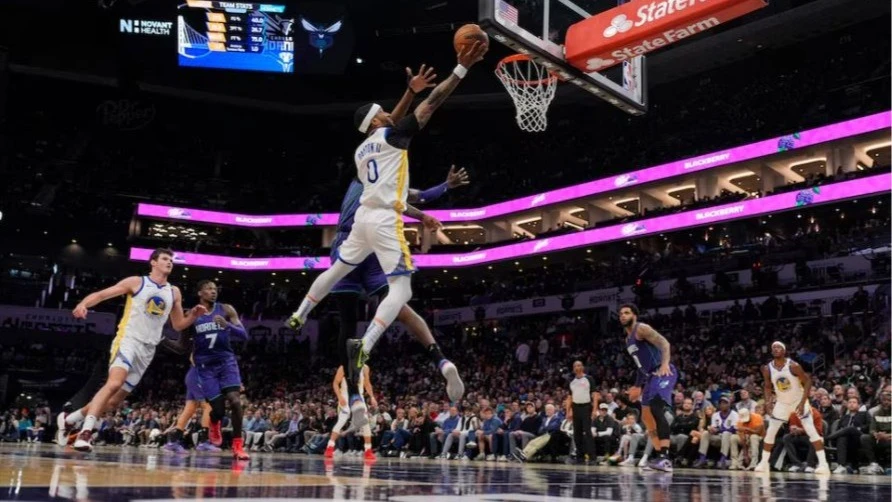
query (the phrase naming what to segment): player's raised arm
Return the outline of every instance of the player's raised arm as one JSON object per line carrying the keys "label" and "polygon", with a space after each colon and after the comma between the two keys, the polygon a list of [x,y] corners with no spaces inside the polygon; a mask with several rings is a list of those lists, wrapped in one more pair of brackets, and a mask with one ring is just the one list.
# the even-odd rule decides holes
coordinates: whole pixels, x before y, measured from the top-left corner
{"label": "player's raised arm", "polygon": [[137,276],[133,276],[124,279],[113,286],[104,289],[87,295],[72,311],[73,316],[77,319],[85,319],[87,315],[87,310],[92,307],[108,299],[127,294],[135,294],[142,285],[142,278]]}
{"label": "player's raised arm", "polygon": [[391,112],[391,117],[395,123],[404,118],[417,94],[427,88],[436,87],[434,81],[437,76],[434,72],[433,67],[426,67],[426,65],[422,64],[417,74],[413,76],[411,68],[406,67],[407,79],[407,88],[400,100]]}
{"label": "player's raised arm", "polygon": [[173,295],[173,306],[170,313],[170,319],[172,327],[177,331],[181,331],[186,329],[193,324],[197,318],[208,313],[207,309],[203,305],[199,304],[190,309],[188,313],[184,313],[182,305],[182,295],[178,287],[172,287]]}
{"label": "player's raised arm", "polygon": [[415,116],[421,129],[425,126],[433,113],[455,89],[461,80],[466,76],[467,72],[473,65],[482,60],[488,49],[488,45],[476,40],[472,46],[466,46],[458,56],[458,64],[449,77],[435,87],[431,93],[414,111]]}
{"label": "player's raised arm", "polygon": [[447,190],[467,185],[470,183],[466,170],[463,168],[456,169],[455,165],[451,165],[446,181],[440,184],[422,191],[410,187],[407,199],[409,203],[417,203],[422,204],[434,201],[446,193]]}

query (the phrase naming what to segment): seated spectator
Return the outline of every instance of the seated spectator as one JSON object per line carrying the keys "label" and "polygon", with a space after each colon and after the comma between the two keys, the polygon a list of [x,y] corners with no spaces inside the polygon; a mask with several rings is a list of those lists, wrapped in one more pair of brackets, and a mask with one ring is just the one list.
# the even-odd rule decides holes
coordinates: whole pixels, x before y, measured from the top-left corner
{"label": "seated spectator", "polygon": [[446,444],[447,439],[453,437],[453,433],[460,433],[457,429],[460,425],[461,418],[458,413],[457,406],[450,406],[448,413],[448,417],[442,422],[442,426],[436,427],[435,431],[430,434],[430,456],[434,458],[442,445],[442,452],[439,458],[448,458],[449,450],[451,446],[451,440]]}
{"label": "seated spectator", "polygon": [[736,426],[739,418],[736,412],[731,409],[729,398],[724,396],[719,399],[719,411],[713,414],[711,425],[701,434],[699,456],[693,467],[702,468],[707,465],[707,456],[710,446],[720,448],[720,459],[716,465],[717,469],[727,469],[730,465],[729,459],[731,444],[731,439],[736,433]]}
{"label": "seated spectator", "polygon": [[853,396],[847,400],[847,411],[840,420],[839,426],[833,434],[827,437],[827,441],[836,441],[838,467],[834,470],[835,474],[855,473],[858,466],[857,457],[861,436],[867,433],[869,426],[869,415],[864,411],[860,411],[861,403],[858,397]]}
{"label": "seated spectator", "polygon": [[731,449],[732,462],[730,469],[735,470],[742,469],[753,470],[758,462],[761,442],[766,430],[763,417],[761,413],[761,407],[757,406],[757,411],[751,412],[745,406],[738,411],[739,419],[737,426],[737,435],[732,436]]}
{"label": "seated spectator", "polygon": [[[887,386],[881,391],[879,410],[870,418],[869,433],[861,435],[861,452],[864,456],[864,461],[869,464],[859,470],[863,474],[881,474],[890,468],[890,442],[892,438],[892,386]],[[883,464],[877,463],[880,458]]]}
{"label": "seated spectator", "polygon": [[[799,472],[814,473],[814,468],[817,464],[817,457],[813,446],[802,426],[801,420],[797,414],[793,413],[789,418],[789,433],[783,437],[783,443],[787,461],[790,466],[788,472]],[[818,410],[813,408],[812,410],[815,427],[819,434],[823,435],[824,423],[823,418]],[[802,462],[801,451],[807,452],[806,462]]]}
{"label": "seated spectator", "polygon": [[511,454],[512,445],[511,442],[511,434],[519,429],[522,421],[521,413],[515,413],[513,409],[507,408],[504,412],[504,419],[501,425],[495,432],[495,440],[498,445],[497,461],[506,461]]}
{"label": "seated spectator", "polygon": [[469,443],[471,448],[476,447],[476,443],[468,442],[469,436],[472,442],[476,438],[475,431],[480,429],[480,423],[477,417],[477,409],[476,405],[465,410],[459,425],[447,439],[444,445],[444,453],[449,453],[452,442],[452,438],[457,437],[459,440],[457,454],[454,458],[463,460],[469,458],[465,456],[465,450]]}
{"label": "seated spectator", "polygon": [[270,429],[270,423],[263,415],[262,410],[259,409],[254,412],[253,420],[249,420],[245,428],[245,448],[252,447],[252,451],[258,451],[263,439],[264,433]]}
{"label": "seated spectator", "polygon": [[677,412],[674,420],[671,426],[670,443],[674,452],[678,465],[687,466],[691,455],[690,451],[694,432],[696,432],[700,419],[693,409],[694,407],[693,399],[689,398],[684,398],[681,408]]}
{"label": "seated spectator", "polygon": [[609,405],[606,403],[600,403],[598,411],[598,416],[593,420],[592,433],[594,439],[596,455],[601,452],[604,458],[619,445],[617,439],[621,433],[622,426],[614,417],[609,414]]}
{"label": "seated spectator", "polygon": [[[396,412],[397,416],[391,423],[389,429],[382,433],[379,445],[379,450],[389,456],[401,450],[403,446],[409,438],[409,423],[417,418],[417,409],[411,408],[409,414],[409,419],[406,418],[404,409],[398,408]],[[395,443],[399,437],[399,444]]]}
{"label": "seated spectator", "polygon": [[839,419],[839,414],[836,408],[832,403],[832,399],[828,392],[824,392],[819,395],[817,408],[821,414],[825,423],[829,429],[830,426]]}
{"label": "seated spectator", "polygon": [[270,452],[274,451],[279,444],[285,440],[290,426],[290,422],[283,409],[277,411],[272,420],[271,429],[265,432],[263,441],[264,445],[263,447],[265,451]]}
{"label": "seated spectator", "polygon": [[[497,442],[499,439],[497,432],[502,426],[502,422],[499,418],[494,416],[493,410],[487,406],[482,413],[483,421],[481,427],[476,430],[476,434],[479,453],[476,460],[495,460],[495,455],[501,445]],[[488,450],[490,455],[485,455]]]}
{"label": "seated spectator", "polygon": [[410,435],[408,443],[408,450],[407,455],[412,454],[424,455],[429,444],[429,439],[434,432],[435,423],[430,417],[429,413],[423,411],[418,413],[417,417],[411,422],[409,431]]}
{"label": "seated spectator", "polygon": [[564,413],[556,411],[555,405],[550,403],[545,405],[545,414],[541,421],[537,436],[528,442],[527,446],[522,449],[515,449],[514,454],[514,459],[524,462],[532,459],[541,452],[550,452],[553,457],[557,445],[551,442],[557,443],[562,441],[559,432],[561,424],[564,418]]}
{"label": "seated spectator", "polygon": [[740,389],[739,394],[740,399],[735,404],[735,408],[738,413],[744,408],[748,409],[751,413],[755,411],[756,406],[756,402],[750,397],[750,392],[746,389]]}
{"label": "seated spectator", "polygon": [[510,433],[510,443],[512,447],[512,455],[515,448],[523,449],[527,446],[528,442],[536,436],[540,428],[542,421],[542,416],[535,411],[535,404],[529,400],[524,406],[524,411],[521,417],[520,428]]}
{"label": "seated spectator", "polygon": [[622,433],[617,451],[610,459],[611,464],[618,462],[622,466],[631,466],[635,464],[635,453],[639,439],[643,437],[644,433],[644,429],[637,421],[637,414],[633,411],[625,415],[622,424],[621,431]]}

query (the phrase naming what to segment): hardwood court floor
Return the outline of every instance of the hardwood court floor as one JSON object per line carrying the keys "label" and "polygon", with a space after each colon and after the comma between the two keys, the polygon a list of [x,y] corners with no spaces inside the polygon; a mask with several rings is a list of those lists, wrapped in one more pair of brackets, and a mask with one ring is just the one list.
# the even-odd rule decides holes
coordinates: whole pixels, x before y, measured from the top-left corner
{"label": "hardwood court floor", "polygon": [[100,447],[90,454],[83,454],[49,445],[0,444],[0,500],[37,501],[58,500],[99,501],[151,501],[189,499],[264,500],[387,500],[397,502],[436,502],[497,501],[537,502],[549,500],[572,501],[691,501],[695,502],[738,501],[889,501],[892,496],[889,476],[838,476],[818,478],[807,474],[775,474],[765,476],[729,471],[679,470],[672,474],[642,472],[638,468],[583,467],[560,465],[389,459],[383,458],[371,464],[351,456],[327,462],[320,456],[255,453],[249,462],[236,462],[227,455],[191,453],[177,457],[155,449]]}

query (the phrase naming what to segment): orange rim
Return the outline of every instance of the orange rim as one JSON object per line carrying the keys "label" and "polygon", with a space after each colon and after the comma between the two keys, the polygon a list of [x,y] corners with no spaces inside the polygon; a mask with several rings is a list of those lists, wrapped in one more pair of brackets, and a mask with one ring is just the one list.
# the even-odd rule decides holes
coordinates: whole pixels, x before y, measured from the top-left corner
{"label": "orange rim", "polygon": [[545,70],[550,74],[548,78],[536,80],[531,80],[515,79],[509,76],[507,72],[503,69],[505,65],[511,63],[522,62],[524,61],[543,66],[533,60],[530,56],[523,54],[513,54],[500,60],[496,67],[496,72],[501,74],[506,79],[517,85],[540,85],[549,83],[555,80],[562,80],[556,73],[550,70]]}

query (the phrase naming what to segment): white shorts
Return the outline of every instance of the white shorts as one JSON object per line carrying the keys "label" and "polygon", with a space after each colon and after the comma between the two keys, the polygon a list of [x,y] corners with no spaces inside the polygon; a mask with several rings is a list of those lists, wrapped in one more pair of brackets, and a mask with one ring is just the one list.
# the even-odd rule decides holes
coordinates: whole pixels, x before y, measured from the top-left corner
{"label": "white shorts", "polygon": [[[785,423],[789,421],[790,417],[796,410],[798,404],[775,403],[774,407],[771,414],[772,417]],[[808,420],[813,420],[813,416],[811,412],[810,404],[807,400],[803,409],[803,414],[807,417],[802,419],[803,421]]]}
{"label": "white shorts", "polygon": [[124,369],[128,372],[122,389],[131,393],[138,384],[148,368],[153,359],[156,349],[156,345],[146,343],[136,340],[130,336],[124,335],[116,339],[111,348],[110,369],[115,367]]}
{"label": "white shorts", "polygon": [[415,266],[405,237],[402,216],[394,210],[384,209],[370,209],[363,208],[362,221],[357,218],[348,237],[336,251],[338,259],[349,265],[358,266],[373,252],[378,260],[384,273],[388,276],[411,274],[415,272]]}

